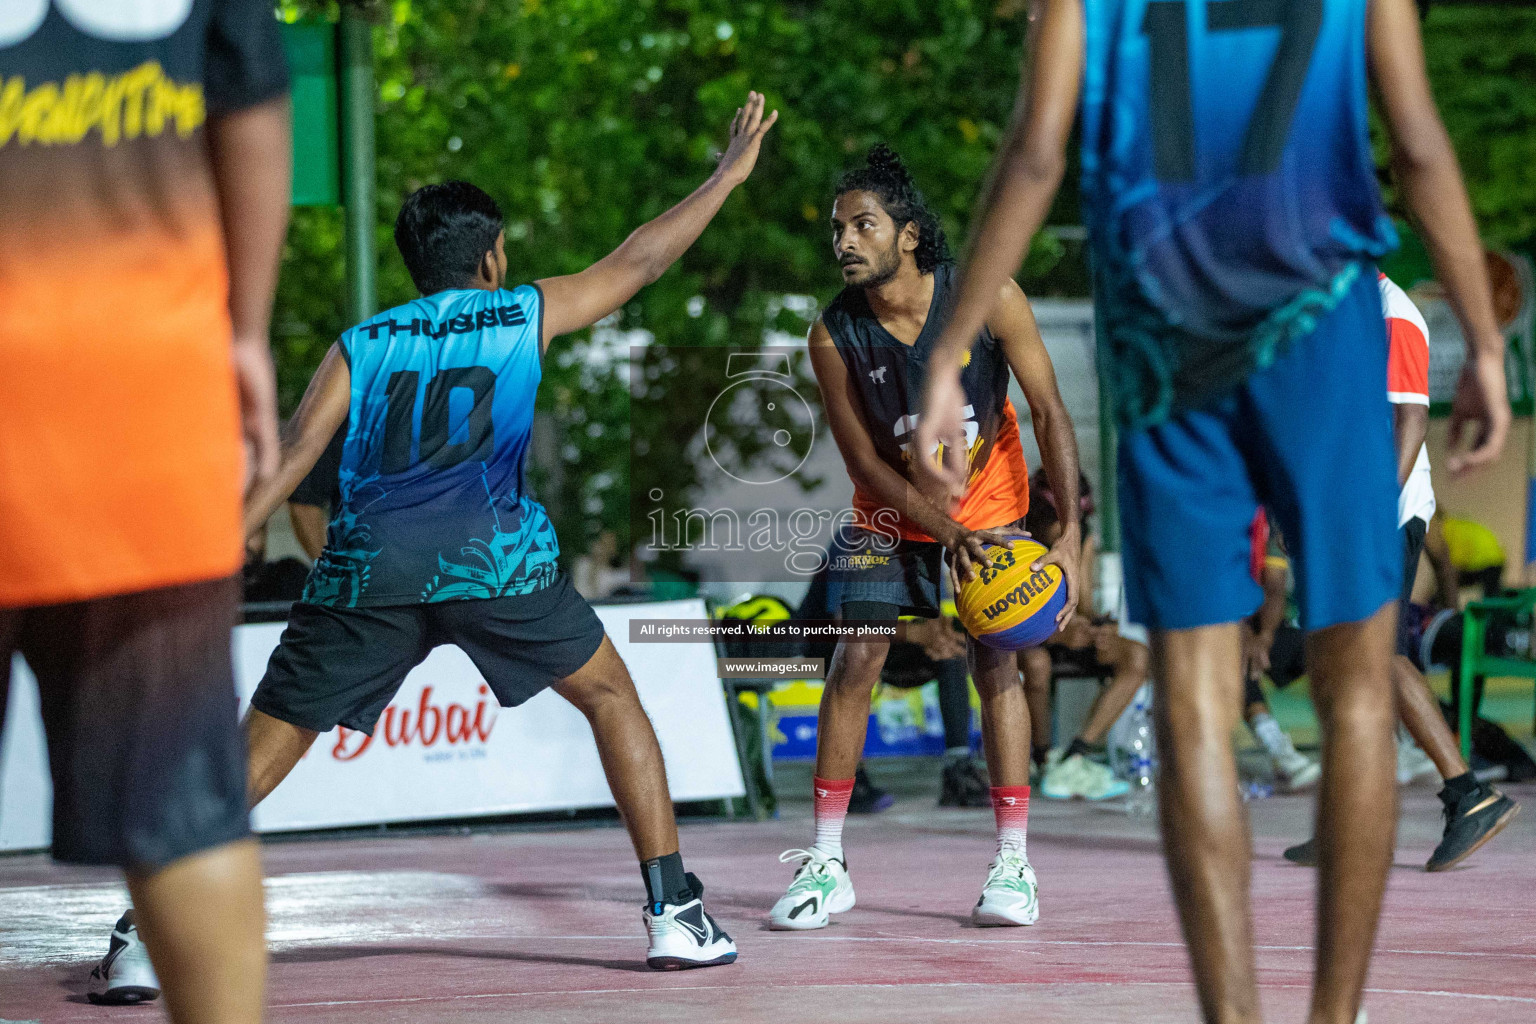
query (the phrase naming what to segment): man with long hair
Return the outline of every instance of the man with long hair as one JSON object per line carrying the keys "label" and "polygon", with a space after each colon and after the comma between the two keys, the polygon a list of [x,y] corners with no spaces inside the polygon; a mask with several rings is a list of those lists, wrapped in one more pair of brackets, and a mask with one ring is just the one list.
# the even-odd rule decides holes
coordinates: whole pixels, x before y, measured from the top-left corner
{"label": "man with long hair", "polygon": [[[911,473],[919,454],[912,444],[912,422],[930,354],[950,315],[955,274],[940,225],[899,157],[883,144],[837,183],[831,237],[845,287],[810,329],[809,350],[831,430],[854,484],[853,521],[834,538],[831,569],[843,621],[894,623],[902,615],[939,616],[940,578],[946,553],[958,578],[965,580],[1004,527],[1019,527],[1028,509],[1028,476],[1015,412],[1007,396],[1009,371],[1018,380],[1030,407],[1047,474],[1070,508],[1048,560],[1061,566],[1074,598],[1080,537],[1077,509],[1078,462],[1075,436],[1028,302],[1012,281],[999,290],[997,310],[968,339],[963,380],[967,403],[963,454],[973,486],[962,503],[936,504],[914,488]],[[791,930],[824,928],[830,914],[849,910],[856,900],[842,845],[843,824],[868,724],[870,699],[889,651],[889,641],[840,641],[829,668],[818,715],[814,843],[780,856],[798,867],[791,885],[769,914],[770,928]],[[1038,917],[1036,880],[1025,851],[1029,787],[1029,712],[1014,655],[971,641],[968,652],[981,707],[982,730],[997,828],[997,849],[972,919],[982,925],[1029,925]]]}

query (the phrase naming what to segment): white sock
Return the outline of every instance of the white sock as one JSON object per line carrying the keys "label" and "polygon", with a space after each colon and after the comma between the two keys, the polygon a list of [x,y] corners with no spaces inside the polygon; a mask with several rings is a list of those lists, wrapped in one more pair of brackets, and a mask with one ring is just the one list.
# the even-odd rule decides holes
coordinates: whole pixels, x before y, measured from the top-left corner
{"label": "white sock", "polygon": [[825,818],[816,823],[814,847],[832,859],[843,860],[844,856],[842,837],[844,818]]}
{"label": "white sock", "polygon": [[830,857],[840,861],[844,859],[842,835],[854,779],[829,782],[818,777],[813,780],[815,833],[813,847]]}

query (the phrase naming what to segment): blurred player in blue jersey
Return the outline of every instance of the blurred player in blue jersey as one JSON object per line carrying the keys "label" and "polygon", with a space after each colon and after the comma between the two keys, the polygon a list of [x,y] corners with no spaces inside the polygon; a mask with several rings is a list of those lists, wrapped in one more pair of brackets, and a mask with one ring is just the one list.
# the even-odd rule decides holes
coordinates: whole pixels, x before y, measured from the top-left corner
{"label": "blurred player in blue jersey", "polygon": [[[1260,593],[1248,571],[1248,525],[1262,502],[1292,544],[1314,694],[1324,734],[1324,772],[1318,807],[1319,880],[1313,1024],[1348,1024],[1356,1018],[1392,852],[1395,805],[1391,656],[1402,559],[1395,528],[1396,482],[1386,381],[1387,345],[1373,261],[1396,243],[1378,193],[1367,127],[1367,87],[1374,84],[1391,141],[1394,169],[1467,338],[1468,356],[1453,406],[1452,440],[1474,427],[1471,450],[1448,459],[1452,473],[1496,459],[1510,424],[1502,352],[1479,243],[1453,151],[1430,95],[1413,0],[1036,0],[1027,73],[978,221],[958,305],[933,360],[918,437],[930,451],[961,436],[959,358],[1021,262],[1063,176],[1065,146],[1081,98],[1083,208],[1091,236],[1101,334],[1100,369],[1111,386],[1120,432],[1119,475],[1129,616],[1153,628],[1165,854],[1207,1021],[1259,1022],[1248,899],[1250,847],[1230,741],[1242,690],[1238,621],[1259,606]],[[958,465],[928,466],[929,486],[955,495],[964,484]]]}
{"label": "blurred player in blue jersey", "polygon": [[699,236],[735,188],[748,178],[777,112],[764,116],[764,97],[754,92],[732,122],[730,142],[712,176],[687,199],[634,232],[618,249],[581,273],[508,288],[502,214],[491,196],[464,182],[430,185],[408,196],[396,222],[395,239],[421,298],[377,315],[344,333],[327,354],[289,425],[277,473],[247,498],[244,520],[248,533],[259,529],[309,472],[344,422],[347,430],[327,542],[254,697],[244,725],[249,748],[249,803],[256,806],[286,777],[319,734],[339,725],[369,734],[408,672],[440,644],[456,644],[470,656],[503,706],[517,706],[550,686],[584,713],[592,727],[607,779],[638,855],[647,892],[648,965],[659,970],[734,962],[737,947],[702,908],[702,884],[684,869],[661,752],[626,667],[593,611],[558,566],[554,526],[526,486],[525,466],[544,354],[553,338],[593,325],[659,277]]}

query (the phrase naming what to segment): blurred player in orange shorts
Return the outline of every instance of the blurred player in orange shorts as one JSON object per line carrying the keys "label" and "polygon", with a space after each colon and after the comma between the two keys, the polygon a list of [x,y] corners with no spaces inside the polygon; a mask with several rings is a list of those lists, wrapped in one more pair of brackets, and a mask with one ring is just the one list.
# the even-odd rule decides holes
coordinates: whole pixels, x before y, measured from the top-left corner
{"label": "blurred player in orange shorts", "polygon": [[289,122],[286,66],[270,1],[6,0],[0,12],[0,378],[0,708],[14,651],[24,656],[38,680],[54,788],[53,854],[64,862],[121,866],[139,913],[120,920],[107,961],[92,979],[90,994],[97,1001],[136,1001],[158,995],[148,959],[159,969],[172,1021],[241,1024],[261,1019],[266,963],[258,850],[249,833],[243,745],[238,732],[229,635],[237,610],[242,488],[277,465],[274,385],[267,331],[289,201]]}

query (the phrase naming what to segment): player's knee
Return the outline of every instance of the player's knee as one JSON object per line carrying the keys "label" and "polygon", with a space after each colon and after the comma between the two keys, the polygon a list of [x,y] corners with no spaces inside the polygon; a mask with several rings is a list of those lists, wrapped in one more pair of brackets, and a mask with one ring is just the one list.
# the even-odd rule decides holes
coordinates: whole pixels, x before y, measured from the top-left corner
{"label": "player's knee", "polygon": [[[1020,673],[1011,660],[1006,665],[978,666],[972,677],[979,697],[984,701],[1011,694],[1024,695],[1031,686],[1024,675]],[[1049,687],[1049,674],[1046,678],[1046,686]]]}
{"label": "player's knee", "polygon": [[1034,694],[1049,689],[1052,671],[1052,665],[1049,652],[1042,646],[1027,649],[1020,653],[1018,660],[1026,688]]}
{"label": "player's knee", "polygon": [[570,681],[560,687],[559,693],[585,715],[590,718],[605,711],[639,703],[632,680],[626,671]]}
{"label": "player's knee", "polygon": [[1396,695],[1389,680],[1383,679],[1379,685],[1363,685],[1334,688],[1334,692],[1314,692],[1314,701],[1320,724],[1326,732],[1340,730],[1356,734],[1371,731],[1390,731],[1395,728],[1397,717]]}
{"label": "player's knee", "polygon": [[1153,709],[1161,705],[1162,710],[1156,714],[1162,731],[1176,749],[1188,749],[1209,744],[1229,745],[1232,729],[1236,726],[1240,710],[1236,701],[1224,701],[1205,699],[1198,692],[1164,692],[1158,694]]}
{"label": "player's knee", "polygon": [[844,643],[839,645],[833,660],[833,671],[829,672],[826,682],[827,689],[842,694],[859,691],[869,694],[877,683],[888,654],[889,645],[882,643]]}

